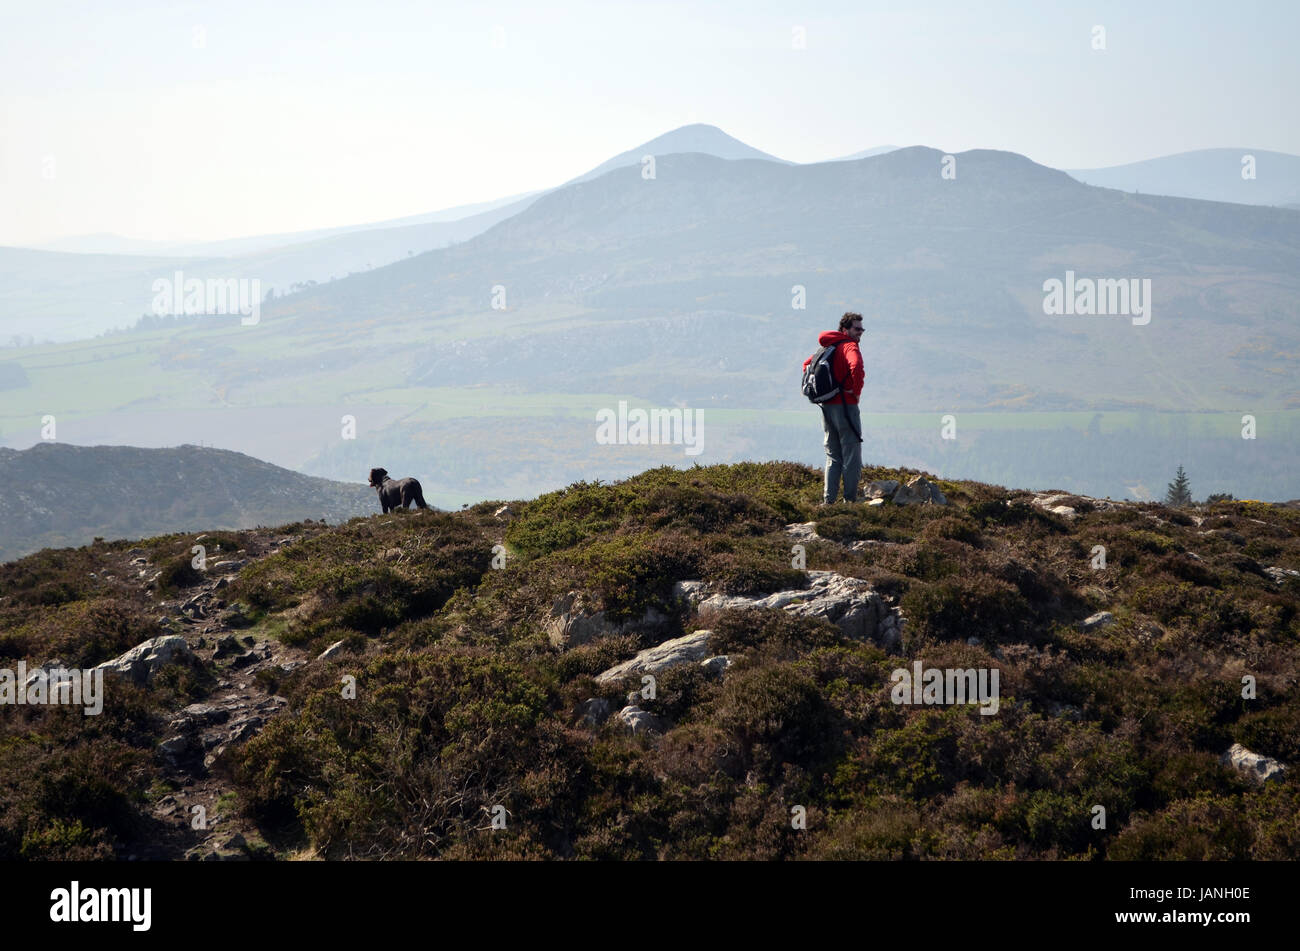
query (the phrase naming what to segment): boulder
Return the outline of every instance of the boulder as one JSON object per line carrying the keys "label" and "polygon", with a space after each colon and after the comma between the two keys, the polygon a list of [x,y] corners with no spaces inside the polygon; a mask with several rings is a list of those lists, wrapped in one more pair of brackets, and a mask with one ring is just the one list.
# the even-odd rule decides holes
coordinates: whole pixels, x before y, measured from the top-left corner
{"label": "boulder", "polygon": [[920,504],[935,504],[944,505],[948,504],[947,499],[933,483],[921,476],[916,476],[905,485],[898,487],[892,498],[892,502],[897,505]]}
{"label": "boulder", "polygon": [[174,764],[184,760],[195,752],[195,737],[191,734],[181,733],[161,742],[158,747],[159,753]]}
{"label": "boulder", "polygon": [[618,622],[611,620],[605,610],[594,611],[586,596],[579,592],[571,591],[556,601],[544,625],[551,645],[562,650],[587,643],[598,638],[617,634],[654,632],[666,626],[669,618],[651,607],[639,618]]}
{"label": "boulder", "polygon": [[578,710],[579,722],[590,727],[597,727],[606,721],[613,712],[613,704],[609,700],[602,698],[589,698],[581,704]]}
{"label": "boulder", "polygon": [[664,729],[663,723],[659,718],[637,706],[631,705],[622,709],[619,714],[620,718],[630,732],[634,735],[650,732],[662,733]]}
{"label": "boulder", "polygon": [[1085,633],[1091,633],[1112,625],[1116,623],[1113,613],[1106,611],[1100,611],[1079,622],[1078,628]]}
{"label": "boulder", "polygon": [[633,658],[608,669],[595,677],[598,684],[629,677],[638,677],[648,674],[656,674],[679,665],[701,661],[709,656],[708,641],[712,631],[700,630],[676,639],[669,640],[640,652]]}
{"label": "boulder", "polygon": [[729,655],[717,655],[701,661],[701,666],[708,675],[713,676],[721,676],[733,663]]}
{"label": "boulder", "polygon": [[822,617],[839,627],[849,638],[875,641],[887,647],[896,642],[897,630],[881,626],[889,613],[879,594],[865,581],[826,571],[809,570],[809,588],[783,591],[759,598],[716,594],[700,602],[700,610],[782,609],[801,616]]}
{"label": "boulder", "polygon": [[1279,584],[1284,582],[1290,578],[1300,578],[1300,571],[1273,566],[1263,568],[1263,573]]}
{"label": "boulder", "polygon": [[673,595],[676,600],[688,602],[694,608],[708,596],[708,586],[704,581],[696,580],[682,580],[675,583],[673,587]]}
{"label": "boulder", "polygon": [[213,659],[221,659],[237,655],[240,651],[240,647],[237,641],[233,635],[227,635],[218,639],[215,646],[213,654]]}
{"label": "boulder", "polygon": [[1262,784],[1270,780],[1283,778],[1287,767],[1276,759],[1253,753],[1238,743],[1234,743],[1220,758],[1223,765],[1228,766],[1253,783]]}
{"label": "boulder", "polygon": [[878,480],[869,482],[866,486],[863,494],[868,498],[874,500],[883,500],[896,492],[900,484],[897,480]]}
{"label": "boulder", "polygon": [[196,658],[182,636],[176,635],[167,635],[148,640],[117,657],[98,666],[95,670],[102,670],[105,676],[121,676],[138,684],[148,683],[162,666],[181,663],[190,664],[195,662]]}
{"label": "boulder", "polygon": [[184,708],[172,718],[170,726],[173,731],[186,732],[198,730],[226,722],[229,718],[229,711],[225,708],[203,703],[195,703]]}

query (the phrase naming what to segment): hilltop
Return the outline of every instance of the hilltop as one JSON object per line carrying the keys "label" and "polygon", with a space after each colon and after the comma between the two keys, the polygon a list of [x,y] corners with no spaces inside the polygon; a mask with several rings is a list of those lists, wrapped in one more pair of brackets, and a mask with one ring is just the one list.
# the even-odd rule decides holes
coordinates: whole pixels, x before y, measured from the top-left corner
{"label": "hilltop", "polygon": [[84,544],[98,537],[110,539],[185,530],[246,528],[289,519],[322,518],[335,522],[376,510],[375,493],[360,481],[352,485],[293,472],[237,452],[189,445],[158,450],[128,446],[82,446],[58,443],[38,443],[26,450],[0,449],[0,562],[49,547]]}
{"label": "hilltop", "polygon": [[[1239,500],[1183,509],[933,479],[894,489],[924,473],[868,466],[879,503],[817,508],[821,472],[789,462],[651,470],[616,484],[582,483],[526,501],[245,531],[179,535],[38,553],[0,568],[0,665],[109,666],[130,673],[109,681],[102,715],[30,706],[0,708],[0,858],[941,858],[1269,859],[1293,857],[1300,840],[1299,756],[1300,510]],[[967,704],[897,704],[890,677],[915,665],[999,673],[997,712]],[[191,567],[193,545],[207,546],[206,567]],[[209,827],[193,829],[194,806],[204,807]],[[154,637],[150,650],[118,656]]]}

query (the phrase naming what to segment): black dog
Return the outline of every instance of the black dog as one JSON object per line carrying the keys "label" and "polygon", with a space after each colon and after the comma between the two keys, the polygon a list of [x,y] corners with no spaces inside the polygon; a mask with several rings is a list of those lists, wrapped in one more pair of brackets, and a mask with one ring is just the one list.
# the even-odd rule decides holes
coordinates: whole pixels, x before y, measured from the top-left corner
{"label": "black dog", "polygon": [[420,484],[415,478],[405,478],[397,481],[389,478],[386,470],[381,467],[370,470],[369,485],[377,490],[382,510],[384,514],[399,507],[408,508],[413,501],[420,510],[428,508],[423,497]]}

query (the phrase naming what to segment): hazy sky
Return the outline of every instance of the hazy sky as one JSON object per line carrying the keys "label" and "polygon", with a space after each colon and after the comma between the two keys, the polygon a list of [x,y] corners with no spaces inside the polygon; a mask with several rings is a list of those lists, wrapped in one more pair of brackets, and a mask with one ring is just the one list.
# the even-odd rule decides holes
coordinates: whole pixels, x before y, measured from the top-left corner
{"label": "hazy sky", "polygon": [[[212,239],[341,225],[408,215],[555,185],[659,134],[692,122],[711,123],[754,147],[796,162],[819,161],[883,144],[1012,150],[1059,169],[1113,165],[1197,148],[1238,147],[1300,153],[1300,124],[1295,119],[1300,63],[1294,53],[1300,6],[1292,2],[1105,2],[731,3],[439,3],[228,0],[216,3],[0,1],[0,244],[33,244],[63,235],[108,232],[149,240]],[[1105,51],[1093,50],[1093,26],[1105,27]],[[794,49],[795,27],[804,29],[807,49]]]}

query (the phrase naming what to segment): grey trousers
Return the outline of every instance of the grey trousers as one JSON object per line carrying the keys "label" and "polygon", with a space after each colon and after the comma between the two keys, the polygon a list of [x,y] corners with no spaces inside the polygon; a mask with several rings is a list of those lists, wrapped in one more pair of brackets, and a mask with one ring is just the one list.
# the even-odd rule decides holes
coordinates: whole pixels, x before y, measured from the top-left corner
{"label": "grey trousers", "polygon": [[823,404],[824,442],[826,457],[824,484],[824,501],[829,504],[836,501],[842,476],[844,499],[850,502],[856,501],[859,478],[862,466],[861,444],[854,430],[861,432],[860,408],[856,405]]}

